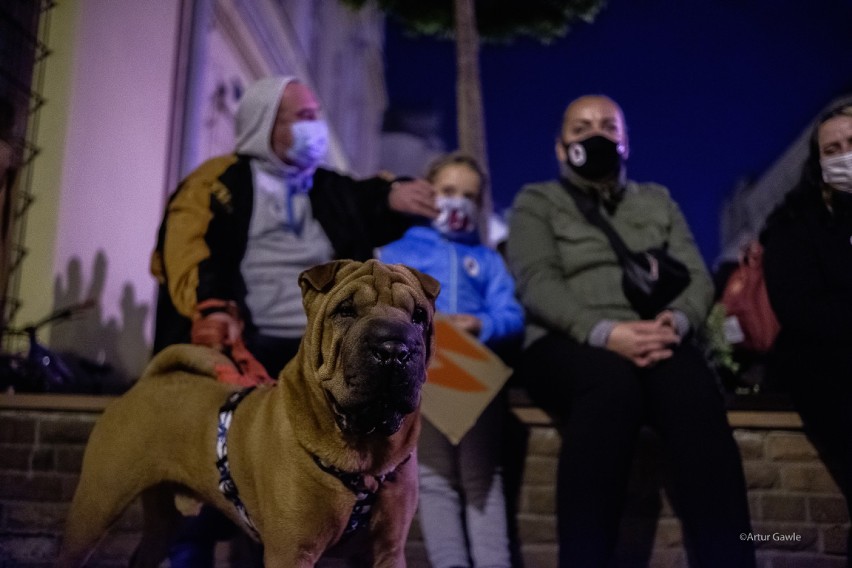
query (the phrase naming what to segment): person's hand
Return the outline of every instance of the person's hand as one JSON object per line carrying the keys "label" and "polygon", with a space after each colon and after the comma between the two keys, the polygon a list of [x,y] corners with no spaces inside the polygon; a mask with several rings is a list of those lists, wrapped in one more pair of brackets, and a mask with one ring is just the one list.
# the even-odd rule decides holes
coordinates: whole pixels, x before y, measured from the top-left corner
{"label": "person's hand", "polygon": [[482,322],[480,318],[471,314],[448,314],[448,319],[454,324],[475,337],[478,337],[482,327]]}
{"label": "person's hand", "polygon": [[676,332],[677,331],[675,322],[674,313],[670,310],[666,310],[657,315],[654,321],[665,327],[668,327]]}
{"label": "person's hand", "polygon": [[673,327],[658,321],[630,321],[617,324],[612,330],[606,345],[607,348],[630,360],[638,367],[647,367],[655,364],[672,356],[674,346],[679,342],[679,338]]}
{"label": "person's hand", "polygon": [[397,181],[392,184],[388,200],[390,208],[397,212],[416,215],[432,219],[437,218],[439,211],[435,206],[435,192],[430,183],[420,179],[405,181]]}
{"label": "person's hand", "polygon": [[198,345],[205,345],[221,351],[231,347],[241,336],[241,323],[237,318],[226,312],[213,312],[206,316],[195,319],[192,324],[191,333],[191,343]]}

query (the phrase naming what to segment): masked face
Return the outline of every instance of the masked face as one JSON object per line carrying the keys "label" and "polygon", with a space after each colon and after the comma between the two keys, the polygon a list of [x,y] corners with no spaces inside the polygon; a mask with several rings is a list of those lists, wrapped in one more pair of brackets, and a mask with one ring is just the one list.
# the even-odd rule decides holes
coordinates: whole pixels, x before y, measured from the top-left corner
{"label": "masked face", "polygon": [[478,207],[472,200],[462,197],[456,197],[438,196],[436,200],[436,206],[440,212],[438,217],[432,222],[432,226],[444,236],[452,240],[470,240],[476,236],[478,216]]}
{"label": "masked face", "polygon": [[822,158],[820,162],[822,170],[822,174],[823,180],[833,188],[846,193],[852,193],[852,152],[839,155]]}
{"label": "masked face", "polygon": [[308,170],[317,166],[325,156],[327,148],[328,127],[320,118],[320,105],[311,89],[299,82],[291,82],[285,88],[278,107],[271,134],[270,145],[273,154],[280,160],[301,170]]}
{"label": "masked face", "polygon": [[618,177],[623,163],[628,157],[628,147],[626,127],[622,111],[615,102],[607,97],[599,95],[587,95],[574,100],[566,110],[563,120],[561,134],[556,142],[556,155],[560,162],[565,164],[570,171],[587,180],[597,182]]}
{"label": "masked face", "polygon": [[291,126],[292,136],[292,144],[286,153],[286,161],[304,170],[313,169],[325,158],[328,146],[328,128],[326,123],[322,120],[295,121]]}
{"label": "masked face", "polygon": [[852,193],[852,116],[844,114],[829,119],[820,125],[818,132],[818,142],[820,154],[820,162],[823,180],[834,189],[846,193]]}
{"label": "masked face", "polygon": [[597,135],[585,139],[565,144],[566,164],[581,177],[591,180],[598,180],[617,175],[621,168],[624,149],[623,144],[619,144],[603,136]]}

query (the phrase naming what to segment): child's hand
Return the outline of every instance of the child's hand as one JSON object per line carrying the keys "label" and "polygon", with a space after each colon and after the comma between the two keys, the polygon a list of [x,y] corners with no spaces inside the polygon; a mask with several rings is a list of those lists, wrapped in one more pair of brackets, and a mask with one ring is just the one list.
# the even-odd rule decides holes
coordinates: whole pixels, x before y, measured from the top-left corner
{"label": "child's hand", "polygon": [[482,327],[482,322],[479,318],[471,314],[452,314],[448,316],[452,323],[474,336],[478,336]]}

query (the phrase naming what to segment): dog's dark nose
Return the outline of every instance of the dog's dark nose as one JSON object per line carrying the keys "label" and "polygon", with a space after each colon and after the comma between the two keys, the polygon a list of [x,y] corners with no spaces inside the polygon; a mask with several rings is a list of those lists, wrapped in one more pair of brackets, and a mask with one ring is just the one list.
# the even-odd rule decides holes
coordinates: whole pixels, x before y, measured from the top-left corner
{"label": "dog's dark nose", "polygon": [[374,347],[373,351],[373,355],[378,362],[383,365],[400,365],[405,364],[412,356],[409,348],[403,341],[387,340]]}

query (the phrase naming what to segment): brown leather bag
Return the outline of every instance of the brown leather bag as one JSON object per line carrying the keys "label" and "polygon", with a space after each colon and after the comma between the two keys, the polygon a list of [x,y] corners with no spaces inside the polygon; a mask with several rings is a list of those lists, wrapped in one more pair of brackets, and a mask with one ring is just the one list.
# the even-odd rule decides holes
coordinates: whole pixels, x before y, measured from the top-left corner
{"label": "brown leather bag", "polygon": [[780,325],[769,302],[762,266],[763,246],[757,241],[752,241],[744,249],[740,257],[740,264],[730,275],[722,295],[721,303],[725,308],[727,315],[736,317],[743,335],[743,341],[735,345],[735,348],[758,353],[768,352],[775,340],[780,329]]}

